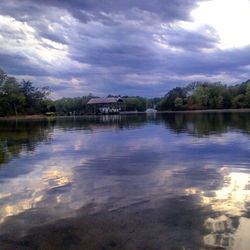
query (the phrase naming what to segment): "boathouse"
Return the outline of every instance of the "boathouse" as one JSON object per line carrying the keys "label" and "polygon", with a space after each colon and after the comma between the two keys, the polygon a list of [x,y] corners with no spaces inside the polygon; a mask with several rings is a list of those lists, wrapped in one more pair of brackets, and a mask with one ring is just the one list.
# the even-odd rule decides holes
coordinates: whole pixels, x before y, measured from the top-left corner
{"label": "boathouse", "polygon": [[121,111],[124,104],[124,102],[119,96],[118,98],[114,97],[109,97],[107,98],[93,98],[88,101],[87,105],[90,107],[91,113],[98,114],[116,114],[120,112]]}

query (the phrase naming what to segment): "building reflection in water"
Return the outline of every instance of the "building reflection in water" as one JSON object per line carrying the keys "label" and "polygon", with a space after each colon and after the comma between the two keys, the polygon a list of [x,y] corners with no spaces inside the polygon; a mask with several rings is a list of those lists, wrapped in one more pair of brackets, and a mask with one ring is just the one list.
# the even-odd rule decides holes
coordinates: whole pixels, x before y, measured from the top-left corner
{"label": "building reflection in water", "polygon": [[205,220],[204,225],[206,233],[203,239],[205,246],[226,249],[239,250],[237,249],[245,250],[249,250],[250,240],[249,236],[250,226],[250,219],[246,217],[246,215],[249,209],[250,195],[250,173],[246,171],[248,170],[225,167],[221,169],[221,175],[223,176],[223,180],[221,188],[213,192],[205,193],[207,192],[192,189],[188,189],[185,191],[189,194],[193,193],[200,194],[202,203],[211,207],[214,212],[213,216],[210,217]]}
{"label": "building reflection in water", "polygon": [[226,247],[226,248],[234,245],[234,238],[233,234],[234,234],[236,229],[233,224],[232,219],[225,215],[221,215],[215,218],[208,218],[205,222],[205,227],[209,233],[208,234],[204,236],[204,241],[205,245],[217,247]]}

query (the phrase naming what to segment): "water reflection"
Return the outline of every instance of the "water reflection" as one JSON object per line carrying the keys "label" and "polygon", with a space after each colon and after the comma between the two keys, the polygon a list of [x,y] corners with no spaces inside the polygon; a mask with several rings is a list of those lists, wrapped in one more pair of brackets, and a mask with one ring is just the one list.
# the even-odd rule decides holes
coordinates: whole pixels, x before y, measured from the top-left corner
{"label": "water reflection", "polygon": [[250,169],[238,169],[227,166],[220,169],[219,173],[221,176],[221,184],[216,190],[204,190],[191,188],[186,190],[187,195],[194,194],[199,196],[202,204],[210,206],[212,210],[211,215],[204,220],[204,225],[207,232],[204,236],[204,244],[209,247],[218,247],[228,249],[249,249],[249,233],[250,219],[248,218],[250,198]]}
{"label": "water reflection", "polygon": [[50,141],[50,136],[53,130],[53,123],[46,121],[28,121],[30,122],[24,121],[1,121],[0,124],[0,166],[10,160],[14,157],[18,157],[23,151],[29,152],[33,152],[37,144],[42,141]]}
{"label": "water reflection", "polygon": [[170,114],[162,117],[167,127],[177,133],[186,132],[193,135],[198,136],[204,136],[214,134],[219,134],[227,132],[229,130],[238,130],[245,133],[250,133],[250,113],[237,113],[235,112],[231,113],[227,112],[225,113],[200,113],[202,114],[193,113],[185,114],[187,113]]}
{"label": "water reflection", "polygon": [[204,224],[208,234],[204,236],[204,242],[206,246],[220,247],[224,247],[228,249],[249,249],[249,237],[248,233],[249,231],[250,219],[246,217],[249,210],[250,194],[249,183],[250,185],[250,176],[249,169],[235,169],[227,167],[223,167],[220,171],[223,178],[222,185],[219,189],[213,191],[208,194],[204,191],[198,190],[192,191],[199,194],[203,203],[211,206],[212,211],[216,212],[213,216],[206,219]]}
{"label": "water reflection", "polygon": [[[15,245],[20,249],[33,249],[54,235],[55,231],[47,225],[56,225],[60,219],[68,218],[67,225],[58,226],[60,242],[68,230],[72,232],[72,237],[78,246],[74,245],[73,250],[94,241],[106,248],[107,238],[114,236],[106,235],[109,229],[120,240],[114,239],[117,249],[137,249],[139,242],[143,242],[146,249],[165,249],[166,244],[174,249],[188,248],[192,249],[218,247],[226,249],[247,249],[248,241],[250,195],[249,191],[250,163],[249,155],[250,145],[249,141],[250,117],[248,113],[209,114],[171,114],[151,116],[144,115],[118,116],[104,116],[56,119],[52,121],[1,122],[0,140],[2,145],[0,149],[1,160],[0,177],[1,188],[0,193],[0,238],[6,249],[13,249]],[[50,244],[43,248],[63,249],[59,242],[57,247],[52,248]],[[28,240],[31,245],[20,248]],[[130,235],[131,230],[136,232],[136,237]],[[35,226],[39,232],[33,237]],[[80,230],[87,230],[85,235],[80,234]],[[100,249],[101,247],[93,246],[88,249]],[[11,145],[15,145],[16,151],[12,150]],[[104,226],[97,230],[99,223]]]}

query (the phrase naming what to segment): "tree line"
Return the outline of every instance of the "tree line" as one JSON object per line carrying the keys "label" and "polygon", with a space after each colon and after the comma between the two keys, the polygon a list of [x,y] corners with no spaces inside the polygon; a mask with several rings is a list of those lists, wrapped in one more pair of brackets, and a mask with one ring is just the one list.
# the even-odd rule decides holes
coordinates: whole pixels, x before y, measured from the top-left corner
{"label": "tree line", "polygon": [[8,76],[4,71],[0,69],[0,116],[6,116],[28,114],[32,115],[35,114],[39,114],[47,112],[47,99],[49,92],[47,88],[40,88],[34,87],[31,81],[27,81],[23,80],[19,83],[16,78]]}
{"label": "tree line", "polygon": [[196,82],[188,85],[184,87],[177,87],[169,91],[160,102],[158,106],[160,110],[194,110],[217,109],[235,109],[250,108],[250,80],[233,86],[224,85],[220,83]]}
{"label": "tree line", "polygon": [[[225,85],[219,83],[197,82],[191,83],[184,87],[177,87],[170,90],[163,98],[146,98],[138,96],[117,96],[109,95],[106,97],[119,97],[123,99],[124,103],[124,111],[144,111],[148,108],[155,108],[162,111],[169,110],[194,110],[217,109],[237,109],[250,108],[250,80],[233,86]],[[48,88],[42,88],[34,87],[32,82],[24,80],[20,82],[15,78],[7,75],[4,71],[0,69],[0,116],[43,114],[47,112],[52,112],[58,115],[83,115],[89,113],[88,101],[95,96],[91,94],[85,96],[72,98],[63,98],[55,100],[51,100],[49,97],[50,92]]]}
{"label": "tree line", "polygon": [[[237,109],[250,108],[250,80],[236,85],[230,86],[219,83],[197,82],[191,83],[184,87],[177,87],[171,90],[162,98],[146,98],[138,96],[119,96],[109,95],[106,97],[119,97],[123,99],[124,103],[124,111],[144,111],[148,108],[154,108],[161,111],[196,110],[219,109]],[[60,115],[76,114],[80,115],[89,113],[87,102],[95,96],[89,95],[87,96],[72,98],[62,98],[51,102],[51,107]]]}
{"label": "tree line", "polygon": [[[90,108],[87,104],[90,99],[97,96],[94,96],[90,94],[90,95],[80,97],[70,98],[63,98],[53,101],[51,101],[49,107],[48,106],[49,111],[51,111],[55,112],[59,115],[82,115],[91,113]],[[119,97],[123,99],[124,103],[123,107],[123,111],[144,111],[148,108],[152,108],[157,106],[162,98],[153,98],[151,99],[138,96],[119,96],[109,95],[106,97]]]}

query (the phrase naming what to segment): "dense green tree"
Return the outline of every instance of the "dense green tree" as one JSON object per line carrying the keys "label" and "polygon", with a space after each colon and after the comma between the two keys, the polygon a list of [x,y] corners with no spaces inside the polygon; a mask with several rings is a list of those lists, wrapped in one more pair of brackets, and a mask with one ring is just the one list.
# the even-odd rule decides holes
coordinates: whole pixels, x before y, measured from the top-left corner
{"label": "dense green tree", "polygon": [[47,107],[46,103],[46,99],[49,94],[49,92],[47,88],[38,88],[34,87],[31,81],[27,81],[23,80],[20,84],[20,89],[23,94],[25,98],[25,107],[26,113],[32,114],[39,113],[37,112],[41,113],[45,112]]}
{"label": "dense green tree", "polygon": [[[87,96],[72,98],[62,98],[57,100],[53,102],[53,105],[58,115],[79,115],[83,114],[88,113],[88,111],[87,102],[93,97],[89,95]],[[52,106],[51,104],[50,107]]]}
{"label": "dense green tree", "polygon": [[146,98],[138,97],[140,96],[137,96],[133,97],[129,97],[123,98],[125,105],[125,110],[128,111],[145,111],[147,107],[147,102]]}
{"label": "dense green tree", "polygon": [[178,110],[182,109],[186,110],[211,109],[217,109],[240,108],[250,108],[250,79],[248,81],[232,86],[223,85],[219,83],[196,82],[188,85],[182,88],[179,87],[169,91],[162,100],[160,104],[160,110]]}
{"label": "dense green tree", "polygon": [[183,109],[183,99],[180,97],[176,97],[174,104],[176,109],[179,110]]}
{"label": "dense green tree", "polygon": [[0,116],[12,115],[27,114],[39,114],[45,112],[47,108],[46,105],[46,100],[49,93],[47,88],[35,88],[31,82],[23,80],[20,84],[14,77],[8,76],[4,71],[0,69]]}
{"label": "dense green tree", "polygon": [[181,100],[185,100],[187,95],[187,90],[185,88],[177,87],[168,92],[165,96],[161,102],[160,107],[160,109],[165,110],[176,110],[175,101],[177,97],[183,99]]}
{"label": "dense green tree", "polygon": [[147,99],[147,108],[154,108],[158,109],[159,107],[160,101],[161,103],[161,98],[157,97],[153,98],[151,98]]}
{"label": "dense green tree", "polygon": [[2,94],[2,98],[3,106],[7,109],[6,112],[9,112],[7,113],[18,115],[18,113],[23,111],[23,109],[25,102],[25,98],[20,88],[18,83],[15,78],[11,77],[7,77],[4,83],[1,87]]}

